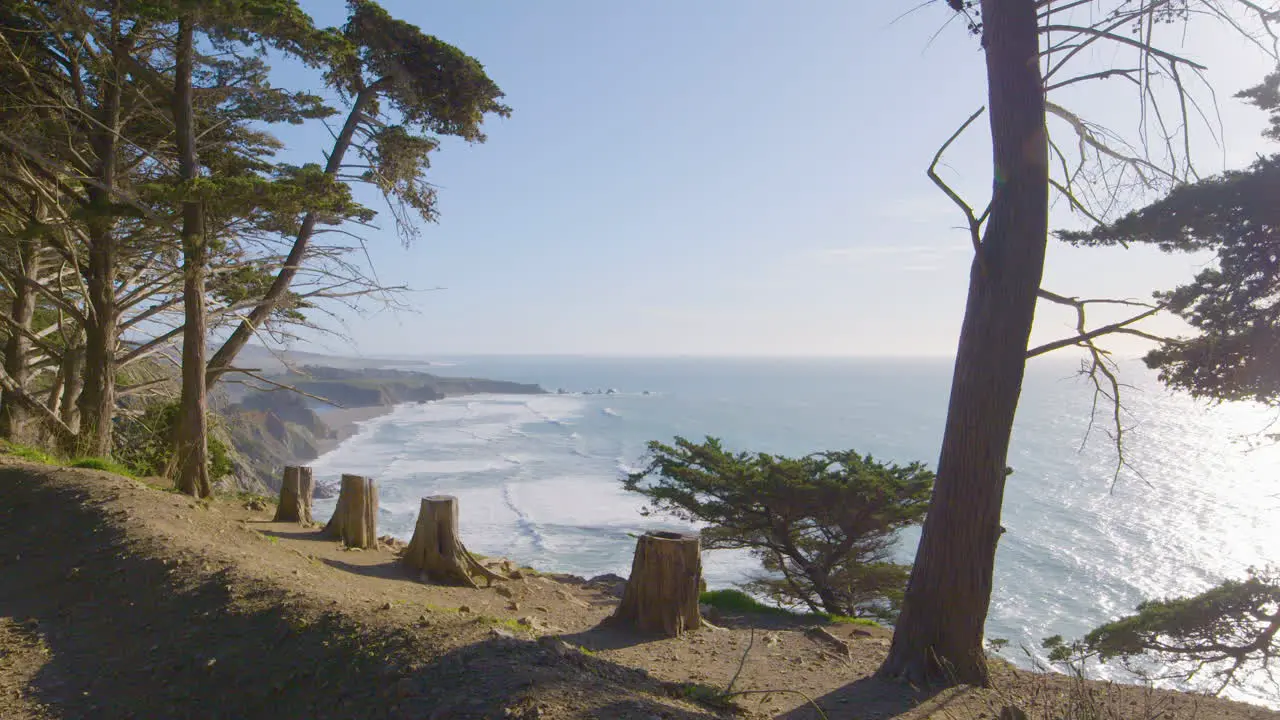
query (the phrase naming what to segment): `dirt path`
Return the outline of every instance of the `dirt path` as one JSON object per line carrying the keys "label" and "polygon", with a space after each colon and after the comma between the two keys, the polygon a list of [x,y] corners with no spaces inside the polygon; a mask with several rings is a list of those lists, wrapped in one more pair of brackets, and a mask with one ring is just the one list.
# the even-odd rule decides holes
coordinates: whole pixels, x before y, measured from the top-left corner
{"label": "dirt path", "polygon": [[[525,572],[516,580],[477,590],[426,585],[403,573],[392,550],[348,552],[309,529],[269,523],[270,509],[250,510],[230,498],[204,504],[127,479],[91,471],[53,469],[0,459],[0,719],[78,718],[618,718],[687,720],[729,716],[818,718],[808,696],[831,718],[993,718],[1013,698],[1035,717],[1062,716],[1066,702],[1093,702],[1100,718],[1188,718],[1228,720],[1280,717],[1260,708],[1126,686],[1081,685],[1025,672],[1001,671],[998,691],[953,691],[928,697],[869,678],[888,645],[887,632],[846,625],[826,626],[849,651],[784,619],[753,617],[720,617],[724,629],[699,631],[680,639],[651,641],[599,627],[617,602],[607,588]],[[741,695],[735,711],[700,703],[727,684],[742,665],[734,690],[788,692]]]}

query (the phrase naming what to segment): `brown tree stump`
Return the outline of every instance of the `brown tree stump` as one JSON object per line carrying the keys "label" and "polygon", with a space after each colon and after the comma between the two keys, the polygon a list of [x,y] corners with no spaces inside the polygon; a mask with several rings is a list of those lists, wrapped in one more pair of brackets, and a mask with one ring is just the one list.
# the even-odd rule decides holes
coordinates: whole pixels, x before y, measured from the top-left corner
{"label": "brown tree stump", "polygon": [[273,522],[291,522],[309,525],[313,522],[312,513],[312,503],[314,488],[313,472],[311,467],[287,466],[284,471],[279,500]]}
{"label": "brown tree stump", "polygon": [[701,626],[698,602],[701,583],[700,537],[666,531],[644,534],[638,539],[631,572],[620,603],[609,622],[632,628],[640,632],[675,637]]}
{"label": "brown tree stump", "polygon": [[376,522],[378,507],[378,498],[375,480],[361,476],[344,474],[341,480],[341,489],[334,513],[324,531],[327,535],[339,538],[347,547],[367,549],[377,548]]}
{"label": "brown tree stump", "polygon": [[458,584],[473,588],[477,587],[472,574],[482,575],[491,585],[493,579],[507,579],[485,568],[469,552],[460,540],[458,516],[458,501],[456,497],[443,495],[423,498],[419,515],[412,538],[402,558],[407,566],[422,573],[427,579],[438,582]]}

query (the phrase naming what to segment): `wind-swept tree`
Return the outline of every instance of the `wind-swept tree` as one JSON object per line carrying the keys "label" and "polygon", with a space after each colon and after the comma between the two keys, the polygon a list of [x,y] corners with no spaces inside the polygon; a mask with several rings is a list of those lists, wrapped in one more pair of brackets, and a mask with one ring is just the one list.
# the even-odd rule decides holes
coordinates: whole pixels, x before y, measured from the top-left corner
{"label": "wind-swept tree", "polygon": [[1140,675],[1149,674],[1139,663],[1155,660],[1162,664],[1162,676],[1186,681],[1205,674],[1217,680],[1216,693],[1257,673],[1270,675],[1273,662],[1280,657],[1280,580],[1273,571],[1251,570],[1245,580],[1229,580],[1202,593],[1188,597],[1146,601],[1137,606],[1135,613],[1093,629],[1083,640],[1082,647],[1103,661],[1120,660]]}
{"label": "wind-swept tree", "polygon": [[759,591],[787,605],[805,605],[812,610],[847,616],[868,615],[893,616],[909,569],[892,561],[891,552],[899,529],[918,523],[925,513],[934,475],[918,462],[906,465],[886,464],[853,451],[818,452],[797,459],[763,453],[730,453],[713,437],[700,444],[678,437],[672,445],[650,442],[648,466],[623,478],[623,487],[646,498],[650,510],[707,525],[700,533],[705,549],[746,549],[761,560],[767,573],[747,584],[748,589]]}
{"label": "wind-swept tree", "polygon": [[[880,674],[920,683],[987,684],[989,677],[983,650],[983,632],[991,596],[996,547],[1003,530],[1000,520],[1010,439],[1027,359],[1059,347],[1084,346],[1093,358],[1090,374],[1114,378],[1094,340],[1153,314],[1151,307],[1100,332],[1085,326],[1085,302],[1041,288],[1047,242],[1050,192],[1059,192],[1074,210],[1095,221],[1117,202],[1116,189],[1135,182],[1146,186],[1179,182],[1193,175],[1188,140],[1191,124],[1186,80],[1205,68],[1157,46],[1160,26],[1208,16],[1239,24],[1219,2],[1193,0],[1143,2],[1088,0],[947,0],[981,38],[987,72],[987,106],[993,157],[993,189],[988,209],[978,214],[930,168],[929,175],[964,212],[974,254],[934,492],[891,647]],[[1143,112],[1139,142],[1131,145],[1048,97],[1083,82],[1132,81]],[[1037,348],[1027,348],[1038,299],[1069,305],[1079,316],[1078,335]],[[1135,51],[1133,64],[1092,68],[1083,62],[1106,43]],[[1276,16],[1274,3],[1241,2],[1236,9],[1263,25]],[[1172,112],[1158,100],[1155,79],[1167,80],[1173,94]],[[934,166],[952,141],[981,114],[975,112],[937,154]],[[1057,143],[1050,130],[1065,130],[1074,142]]]}
{"label": "wind-swept tree", "polygon": [[[486,140],[481,128],[486,115],[508,116],[511,110],[500,102],[503,94],[476,59],[407,23],[396,19],[371,0],[349,0],[350,16],[335,44],[326,80],[347,102],[346,117],[329,150],[322,174],[328,179],[374,184],[384,195],[392,209],[401,237],[407,242],[414,234],[413,214],[428,222],[435,219],[435,190],[425,179],[430,153],[439,146],[438,136],[457,136],[474,143]],[[235,356],[285,302],[316,235],[334,221],[322,212],[308,212],[302,216],[292,247],[266,292],[223,343],[207,364],[210,384],[232,369]],[[353,151],[357,159],[347,160]]]}

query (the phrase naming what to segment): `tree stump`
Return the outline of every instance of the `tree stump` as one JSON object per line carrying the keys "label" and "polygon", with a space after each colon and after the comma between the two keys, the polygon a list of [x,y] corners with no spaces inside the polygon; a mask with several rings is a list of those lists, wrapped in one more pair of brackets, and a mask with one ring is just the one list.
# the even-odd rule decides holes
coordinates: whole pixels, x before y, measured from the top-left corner
{"label": "tree stump", "polygon": [[427,579],[438,582],[458,584],[473,588],[478,587],[473,578],[473,574],[481,575],[491,584],[493,579],[508,579],[484,567],[469,552],[460,540],[458,502],[455,496],[442,495],[422,498],[420,512],[412,538],[402,558],[407,566],[424,574]]}
{"label": "tree stump", "polygon": [[312,503],[314,488],[313,472],[311,467],[287,466],[284,471],[279,500],[273,522],[291,522],[309,525],[313,522],[312,513]]}
{"label": "tree stump", "polygon": [[325,534],[341,539],[346,546],[353,548],[372,549],[377,547],[376,523],[378,507],[378,497],[375,483],[373,479],[355,475],[343,474],[341,481],[341,489],[334,513],[325,529]]}
{"label": "tree stump", "polygon": [[701,626],[698,602],[701,583],[700,537],[666,531],[644,534],[638,540],[631,572],[620,603],[609,622],[630,627],[641,632],[676,637]]}

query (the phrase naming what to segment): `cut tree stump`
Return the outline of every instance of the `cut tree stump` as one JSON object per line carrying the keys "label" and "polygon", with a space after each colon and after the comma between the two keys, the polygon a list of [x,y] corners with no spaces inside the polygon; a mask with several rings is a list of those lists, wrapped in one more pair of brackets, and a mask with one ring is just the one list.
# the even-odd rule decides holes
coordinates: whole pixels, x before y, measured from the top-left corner
{"label": "cut tree stump", "polygon": [[609,622],[645,633],[676,637],[701,626],[698,601],[701,584],[700,539],[697,535],[666,532],[644,534],[638,540],[631,572],[620,603]]}
{"label": "cut tree stump", "polygon": [[377,545],[376,523],[378,508],[377,488],[373,479],[355,475],[343,474],[341,481],[341,489],[334,513],[325,529],[325,534],[341,539],[346,546],[351,548],[376,549]]}
{"label": "cut tree stump", "polygon": [[407,566],[422,573],[430,581],[458,584],[473,588],[478,587],[472,574],[483,576],[490,586],[495,579],[503,580],[508,579],[484,567],[465,547],[459,538],[458,501],[455,496],[440,495],[423,498],[419,515],[412,538],[402,558]]}
{"label": "cut tree stump", "polygon": [[279,500],[273,522],[293,522],[309,525],[313,522],[312,513],[312,503],[314,488],[313,472],[311,467],[287,466],[284,471]]}

